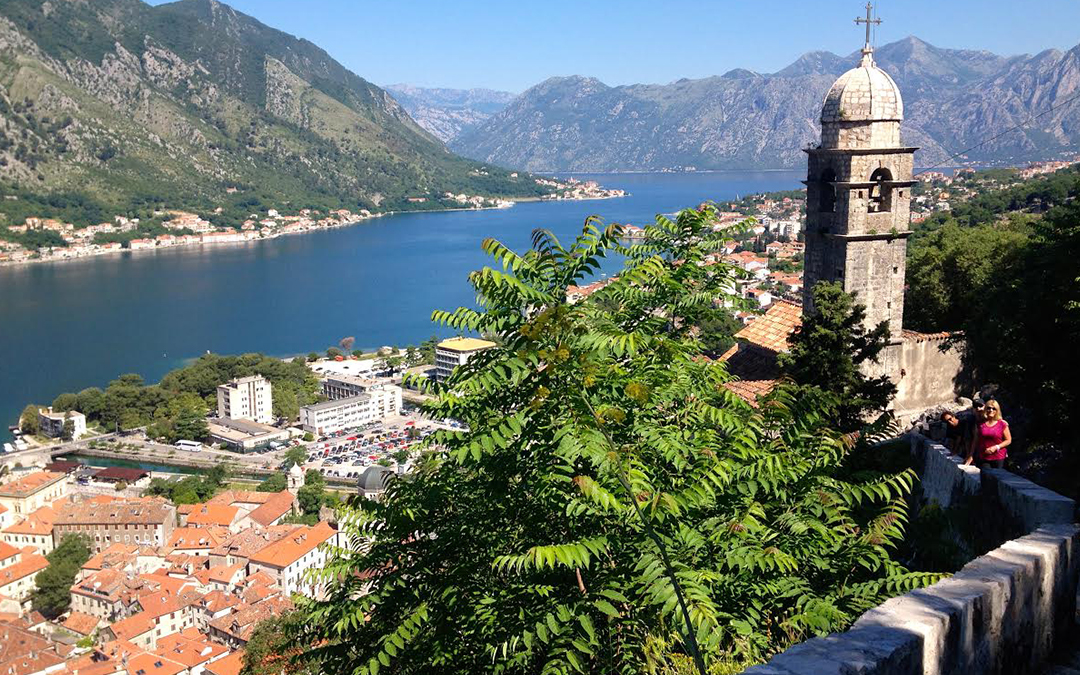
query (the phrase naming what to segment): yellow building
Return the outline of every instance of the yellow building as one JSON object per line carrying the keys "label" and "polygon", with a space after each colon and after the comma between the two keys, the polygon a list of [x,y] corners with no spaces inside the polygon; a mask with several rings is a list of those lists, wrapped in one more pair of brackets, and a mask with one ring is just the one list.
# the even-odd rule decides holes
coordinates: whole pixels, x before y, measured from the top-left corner
{"label": "yellow building", "polygon": [[435,374],[438,381],[442,382],[447,380],[455,368],[468,362],[475,354],[496,346],[494,342],[481,339],[465,337],[458,337],[445,340],[439,343],[436,348],[436,367]]}

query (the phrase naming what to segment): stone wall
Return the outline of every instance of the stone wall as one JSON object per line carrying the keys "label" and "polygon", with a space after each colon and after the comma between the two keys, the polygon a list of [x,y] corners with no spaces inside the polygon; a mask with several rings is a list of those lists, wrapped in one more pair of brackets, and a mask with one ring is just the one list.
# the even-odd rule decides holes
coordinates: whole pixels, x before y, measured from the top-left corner
{"label": "stone wall", "polygon": [[912,451],[917,471],[923,479],[923,499],[946,506],[962,495],[977,495],[1004,517],[1011,531],[1021,535],[965,565],[958,573],[932,586],[894,598],[863,614],[847,632],[810,639],[781,653],[766,664],[748,669],[744,675],[837,675],[863,673],[869,675],[937,675],[1038,673],[1055,649],[1066,643],[1077,616],[1078,582],[1080,575],[1080,527],[1074,523],[1075,503],[1004,470],[978,471],[951,457],[943,447],[921,436],[911,435]]}
{"label": "stone wall", "polygon": [[940,350],[946,338],[925,336],[907,333],[902,341],[899,353],[899,367],[890,371],[896,378],[897,392],[893,402],[893,408],[899,418],[937,406],[950,403],[956,399],[958,382],[963,370],[960,349],[954,345],[944,351]]}

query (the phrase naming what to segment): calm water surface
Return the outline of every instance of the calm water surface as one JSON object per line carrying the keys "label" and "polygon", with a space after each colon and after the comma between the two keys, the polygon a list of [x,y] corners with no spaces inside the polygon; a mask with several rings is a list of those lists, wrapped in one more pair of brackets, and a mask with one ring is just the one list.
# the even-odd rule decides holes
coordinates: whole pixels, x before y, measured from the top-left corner
{"label": "calm water surface", "polygon": [[797,188],[803,176],[797,172],[722,172],[690,174],[620,174],[581,177],[630,191],[629,198],[598,201],[526,203],[502,210],[395,215],[352,227],[236,245],[185,248],[101,257],[90,260],[0,268],[0,437],[28,402],[47,404],[61,392],[103,385],[121,373],[136,372],[150,381],[206,351],[230,354],[255,351],[281,356],[324,350],[345,336],[356,336],[357,347],[415,344],[440,331],[429,319],[432,309],[451,309],[474,302],[466,274],[488,262],[478,245],[492,235],[516,250],[527,249],[533,228],[547,227],[567,244],[590,213],[610,221],[641,225],[660,213],[668,214],[707,200],[721,200],[760,191]]}

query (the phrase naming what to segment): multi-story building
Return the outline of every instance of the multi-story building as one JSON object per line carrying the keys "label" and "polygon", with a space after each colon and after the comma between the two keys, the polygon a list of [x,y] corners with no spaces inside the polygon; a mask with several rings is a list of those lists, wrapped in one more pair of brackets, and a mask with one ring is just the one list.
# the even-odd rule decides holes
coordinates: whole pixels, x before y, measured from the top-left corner
{"label": "multi-story building", "polygon": [[0,543],[0,595],[13,599],[21,603],[29,597],[30,593],[36,589],[35,578],[37,573],[49,566],[48,560],[31,548],[19,549],[6,544]]}
{"label": "multi-story building", "polygon": [[286,597],[294,593],[299,593],[313,597],[321,596],[321,588],[307,580],[306,573],[310,569],[324,566],[327,555],[321,545],[335,537],[336,532],[327,522],[320,522],[314,526],[300,526],[286,536],[252,554],[248,563],[248,574],[253,575],[262,572],[273,578]]}
{"label": "multi-story building", "polygon": [[401,413],[402,393],[401,387],[373,379],[349,375],[330,375],[322,381],[322,392],[328,401],[302,407],[300,411],[300,425],[307,431],[319,434],[330,433],[380,420],[389,415]]}
{"label": "multi-story building", "polygon": [[306,431],[316,434],[328,434],[345,429],[358,427],[373,421],[381,420],[383,416],[378,410],[377,404],[373,397],[365,394],[337,400],[333,400],[305,406],[300,409],[300,425]]}
{"label": "multi-story building", "polygon": [[176,523],[176,508],[163,499],[151,498],[106,501],[99,498],[81,500],[73,500],[62,506],[53,525],[54,543],[58,545],[66,534],[80,534],[88,537],[93,554],[97,554],[114,543],[161,546],[168,542]]}
{"label": "multi-story building", "polygon": [[78,411],[54,412],[51,406],[44,409],[39,409],[38,415],[40,428],[42,434],[51,438],[61,438],[64,434],[65,423],[70,422],[72,426],[72,439],[76,440],[87,433],[86,416]]}
{"label": "multi-story building", "polygon": [[0,538],[4,543],[21,548],[33,547],[45,556],[53,550],[54,544],[52,533],[54,520],[56,516],[55,510],[47,506],[35,511],[19,521],[4,528],[0,533]]}
{"label": "multi-story building", "polygon": [[40,471],[25,475],[0,486],[0,505],[7,509],[15,518],[20,518],[38,510],[38,509],[66,496],[69,492],[71,480],[69,474],[49,471]]}
{"label": "multi-story building", "polygon": [[374,409],[380,417],[400,413],[402,404],[402,388],[381,380],[349,375],[328,375],[321,383],[322,394],[329,400],[334,401],[364,395],[372,396]]}
{"label": "multi-story building", "polygon": [[477,353],[495,347],[495,343],[486,340],[464,337],[458,337],[445,340],[439,343],[436,348],[436,364],[435,375],[437,381],[442,382],[447,380],[455,368],[466,363]]}
{"label": "multi-story building", "polygon": [[273,419],[272,410],[272,387],[270,382],[261,376],[256,375],[231,380],[217,387],[218,417],[225,419],[245,419],[268,425]]}

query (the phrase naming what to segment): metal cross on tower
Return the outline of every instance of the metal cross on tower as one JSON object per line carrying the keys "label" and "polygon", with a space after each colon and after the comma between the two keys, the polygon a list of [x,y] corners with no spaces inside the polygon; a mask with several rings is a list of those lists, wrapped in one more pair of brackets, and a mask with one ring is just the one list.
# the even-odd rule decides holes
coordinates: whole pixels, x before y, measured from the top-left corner
{"label": "metal cross on tower", "polygon": [[871,2],[867,2],[866,9],[866,19],[859,17],[854,20],[856,24],[866,24],[866,34],[865,39],[864,52],[868,52],[872,50],[871,43],[871,25],[880,25],[883,21],[879,18],[872,18],[873,6]]}

